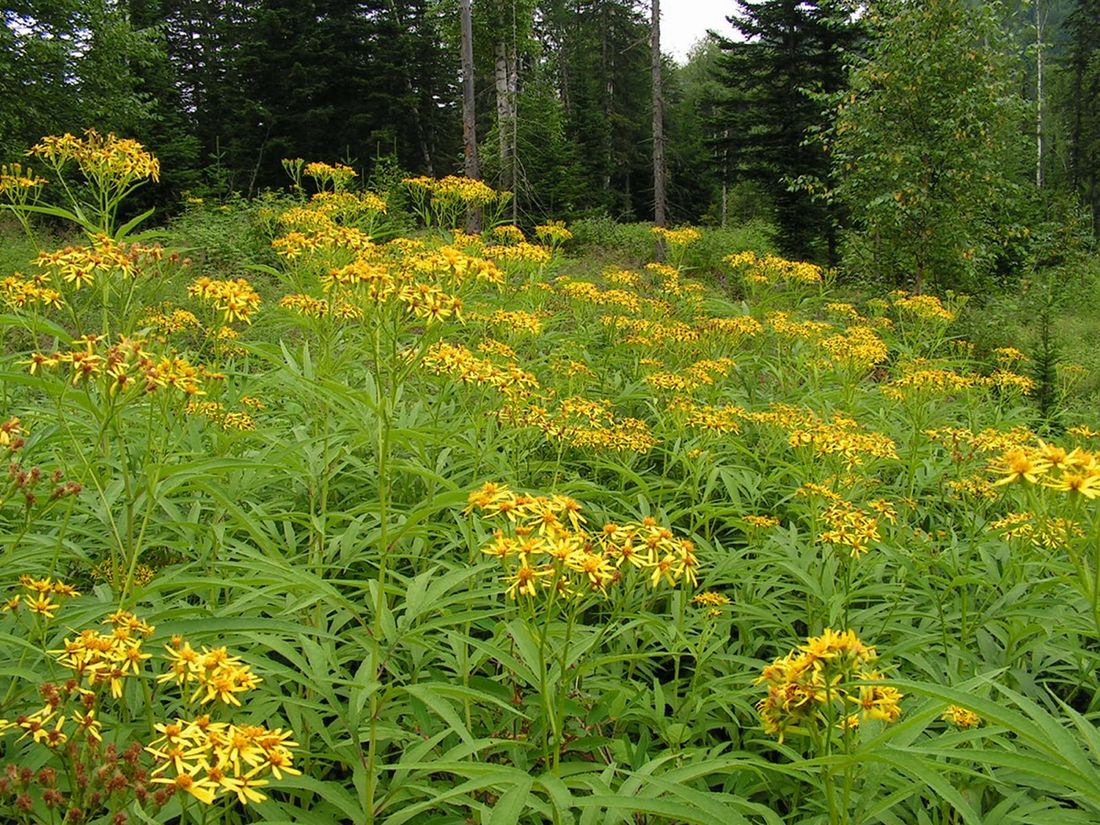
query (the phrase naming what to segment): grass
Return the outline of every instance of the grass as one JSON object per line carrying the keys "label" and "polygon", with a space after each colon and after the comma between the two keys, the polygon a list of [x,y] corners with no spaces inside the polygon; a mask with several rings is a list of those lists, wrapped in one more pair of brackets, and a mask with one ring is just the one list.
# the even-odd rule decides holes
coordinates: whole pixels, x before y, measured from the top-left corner
{"label": "grass", "polygon": [[[353,196],[195,206],[160,240],[184,254],[104,240],[76,264],[82,275],[48,264],[49,284],[21,279],[6,286],[1,444],[12,467],[0,504],[7,608],[0,618],[3,762],[0,804],[10,822],[60,821],[73,808],[87,821],[389,823],[1061,823],[1097,820],[1097,643],[1100,625],[1095,421],[1071,397],[1078,427],[1041,442],[1024,361],[995,347],[1020,344],[1001,324],[973,349],[959,342],[961,305],[894,293],[845,303],[816,267],[774,259],[761,228],[714,232],[669,250],[668,264],[647,265],[654,238],[646,227],[577,226],[571,247],[500,244],[437,227],[455,205],[419,204],[436,228],[372,248],[358,231],[388,238],[400,225]],[[32,247],[5,246],[4,271],[34,272]]]}

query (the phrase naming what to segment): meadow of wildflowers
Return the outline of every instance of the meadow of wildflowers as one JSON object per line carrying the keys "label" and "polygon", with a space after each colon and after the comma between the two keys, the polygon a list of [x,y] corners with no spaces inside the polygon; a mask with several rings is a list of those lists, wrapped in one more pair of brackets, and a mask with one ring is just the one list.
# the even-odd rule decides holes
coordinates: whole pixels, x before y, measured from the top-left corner
{"label": "meadow of wildflowers", "polygon": [[[19,271],[0,273],[3,399],[0,446],[9,466],[1,490],[0,817],[22,823],[870,823],[1086,823],[1100,819],[1100,735],[1096,728],[1100,631],[1100,421],[1074,421],[1064,433],[1037,432],[1026,354],[1009,347],[981,353],[954,331],[962,301],[900,292],[846,303],[820,267],[733,248],[724,262],[723,289],[691,264],[700,229],[654,230],[663,259],[633,270],[570,257],[570,229],[556,222],[529,229],[499,223],[510,196],[464,178],[405,180],[415,228],[400,225],[383,195],[363,190],[349,166],[285,160],[293,192],[251,213],[265,246],[258,259],[227,272],[172,232],[142,233],[143,215],[121,224],[126,197],[159,175],[159,164],[138,143],[92,132],[43,139],[23,165],[2,168],[0,198],[36,250]],[[68,241],[55,249],[40,232],[45,220],[68,222]],[[481,208],[489,229],[477,236],[459,230],[468,207]]]}

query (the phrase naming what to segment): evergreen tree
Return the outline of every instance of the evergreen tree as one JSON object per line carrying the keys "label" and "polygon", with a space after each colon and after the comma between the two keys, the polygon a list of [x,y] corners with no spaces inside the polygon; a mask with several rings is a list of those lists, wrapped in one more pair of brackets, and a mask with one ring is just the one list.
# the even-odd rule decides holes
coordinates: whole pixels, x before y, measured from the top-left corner
{"label": "evergreen tree", "polygon": [[652,168],[651,161],[649,23],[630,2],[619,0],[544,0],[538,15],[538,33],[551,60],[550,71],[555,78],[565,114],[566,135],[576,148],[587,196],[579,208],[605,212],[622,219],[647,220],[653,213]]}
{"label": "evergreen tree", "polygon": [[668,149],[670,221],[674,224],[716,221],[720,218],[721,168],[722,155],[715,147],[719,135],[716,131],[713,102],[719,94],[714,77],[714,66],[720,52],[715,41],[701,41],[689,54],[686,64],[667,66],[666,94]]}
{"label": "evergreen tree", "polygon": [[786,254],[801,258],[821,258],[823,249],[830,261],[835,260],[837,212],[795,183],[800,179],[824,175],[829,165],[820,145],[807,140],[811,130],[824,125],[827,116],[820,96],[843,88],[846,81],[845,59],[857,42],[858,32],[849,4],[827,0],[736,0],[737,12],[728,19],[743,39],[718,38],[722,52],[715,74],[722,90],[717,100],[720,151],[727,155],[733,179],[755,181],[772,202],[779,241]]}
{"label": "evergreen tree", "polygon": [[1100,0],[1078,0],[1068,22],[1070,41],[1067,70],[1066,97],[1064,105],[1069,135],[1069,175],[1072,188],[1077,191],[1092,214],[1094,235],[1100,228]]}

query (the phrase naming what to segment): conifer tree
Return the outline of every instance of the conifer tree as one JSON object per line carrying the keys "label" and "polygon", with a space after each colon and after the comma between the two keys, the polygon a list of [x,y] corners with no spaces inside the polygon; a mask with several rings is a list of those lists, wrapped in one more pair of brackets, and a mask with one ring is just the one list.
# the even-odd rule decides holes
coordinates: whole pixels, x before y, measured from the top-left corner
{"label": "conifer tree", "polygon": [[772,201],[781,246],[788,255],[803,258],[835,258],[837,213],[795,184],[801,178],[823,175],[829,165],[820,146],[808,140],[809,131],[826,123],[826,107],[817,95],[835,92],[846,84],[845,58],[857,42],[858,30],[849,4],[827,0],[736,0],[737,10],[729,19],[741,39],[719,38],[722,55],[718,61],[717,79],[722,90],[716,102],[722,149],[727,154],[734,179],[755,181]]}
{"label": "conifer tree", "polygon": [[1071,184],[1092,212],[1094,233],[1100,228],[1100,0],[1077,0],[1068,22],[1070,41],[1067,70],[1070,79],[1067,85],[1068,98],[1065,103],[1069,135],[1069,172]]}

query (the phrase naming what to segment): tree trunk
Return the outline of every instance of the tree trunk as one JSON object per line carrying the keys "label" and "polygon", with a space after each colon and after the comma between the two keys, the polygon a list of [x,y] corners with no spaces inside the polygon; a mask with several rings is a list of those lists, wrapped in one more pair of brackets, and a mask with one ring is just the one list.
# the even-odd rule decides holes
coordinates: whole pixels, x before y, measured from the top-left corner
{"label": "tree trunk", "polygon": [[512,128],[510,116],[507,55],[505,43],[501,40],[494,43],[495,65],[494,78],[495,84],[500,172],[500,187],[504,190],[512,190],[514,184],[511,179],[512,166],[511,155],[511,136]]}
{"label": "tree trunk", "polygon": [[[517,185],[517,139],[518,115],[516,103],[518,92],[518,59],[514,43],[510,46],[499,40],[494,45],[495,66],[494,75],[496,98],[498,137],[500,159],[500,189],[514,193]],[[512,196],[512,219],[514,224],[517,218],[517,198]]]}
{"label": "tree trunk", "polygon": [[[463,120],[464,172],[467,178],[480,179],[480,170],[476,137],[476,121],[471,0],[461,0],[461,53],[463,96],[462,114]],[[467,217],[467,231],[472,232],[480,232],[481,216],[479,210],[469,210]]]}
{"label": "tree trunk", "polygon": [[651,43],[652,107],[654,202],[654,221],[657,226],[665,226],[667,222],[665,148],[663,120],[662,64],[660,42],[660,0],[651,0]]}

